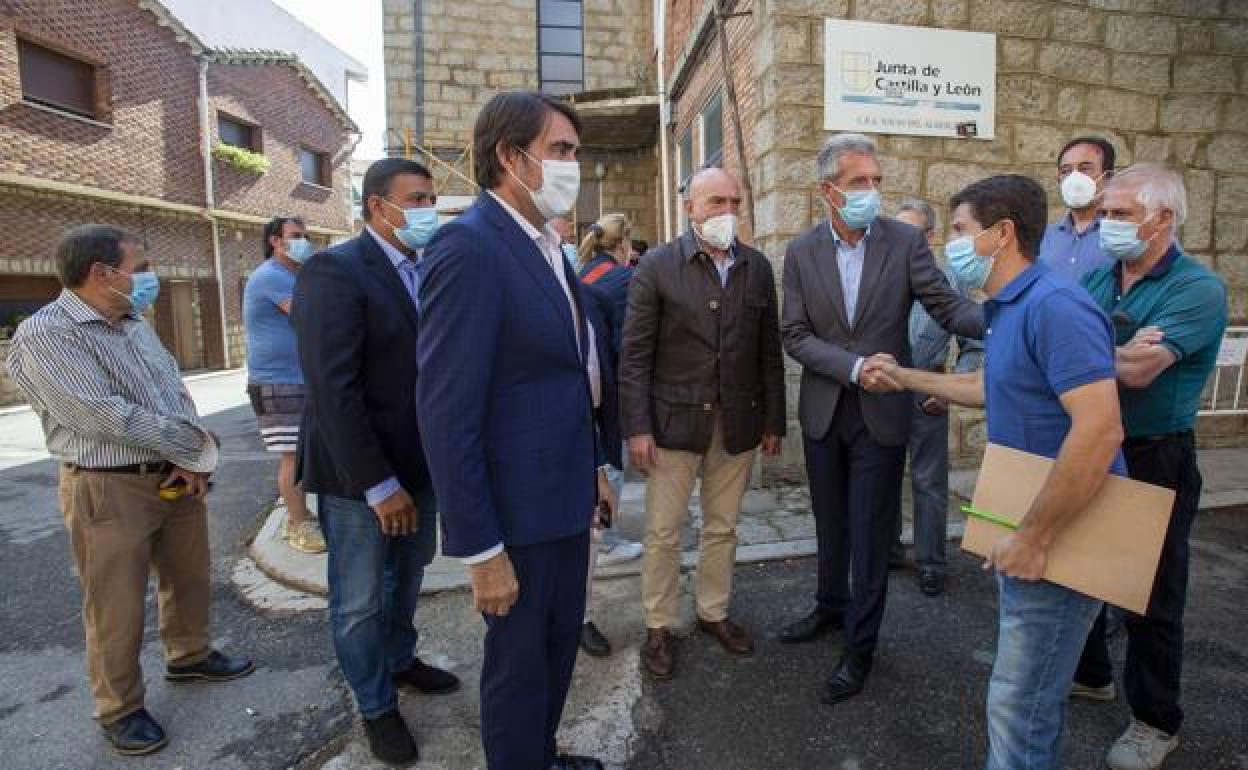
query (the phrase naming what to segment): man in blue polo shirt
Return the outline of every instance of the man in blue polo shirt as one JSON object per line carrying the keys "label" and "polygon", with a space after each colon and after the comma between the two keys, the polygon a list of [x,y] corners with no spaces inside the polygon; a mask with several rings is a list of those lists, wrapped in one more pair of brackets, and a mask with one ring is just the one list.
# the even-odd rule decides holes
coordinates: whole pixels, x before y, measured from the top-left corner
{"label": "man in blue polo shirt", "polygon": [[1017,531],[996,544],[986,566],[996,568],[999,591],[999,633],[997,653],[987,698],[988,770],[1049,770],[1060,766],[1060,744],[1066,698],[1086,633],[1101,610],[1101,602],[1042,579],[1050,545],[1067,524],[1083,511],[1111,472],[1124,474],[1112,331],[1109,320],[1079,286],[1034,261],[1048,208],[1043,188],[1027,177],[1007,174],[972,184],[951,199],[953,240],[945,246],[951,269],[962,284],[986,291],[985,369],[975,373],[945,374],[899,368],[895,362],[877,359],[866,365],[861,376],[871,385],[929,393],[969,406],[986,406],[988,441],[1056,459],[1049,476]]}
{"label": "man in blue polo shirt", "polygon": [[[1212,371],[1228,317],[1226,288],[1216,274],[1183,253],[1176,238],[1186,212],[1186,195],[1180,174],[1156,165],[1138,163],[1111,180],[1105,192],[1101,238],[1105,252],[1116,259],[1116,264],[1092,272],[1082,281],[1092,297],[1113,319],[1116,335],[1118,380],[1125,434],[1124,451],[1130,477],[1177,491],[1146,616],[1126,613],[1127,648],[1123,680],[1134,719],[1108,753],[1108,766],[1114,770],[1153,770],[1175,748],[1183,714],[1178,702],[1182,661],[1183,623],[1189,563],[1188,540],[1202,485],[1192,434],[1202,391]],[[1103,614],[1093,626],[1070,694],[1107,702],[1115,698],[1112,667],[1105,639],[1105,620]]]}
{"label": "man in blue polo shirt", "polygon": [[1059,221],[1048,226],[1039,248],[1039,262],[1054,271],[1076,282],[1092,270],[1109,265],[1114,261],[1102,251],[1099,238],[1101,198],[1104,183],[1113,176],[1115,165],[1115,148],[1109,141],[1098,137],[1077,137],[1063,146],[1058,156],[1058,176],[1062,198],[1068,210]]}

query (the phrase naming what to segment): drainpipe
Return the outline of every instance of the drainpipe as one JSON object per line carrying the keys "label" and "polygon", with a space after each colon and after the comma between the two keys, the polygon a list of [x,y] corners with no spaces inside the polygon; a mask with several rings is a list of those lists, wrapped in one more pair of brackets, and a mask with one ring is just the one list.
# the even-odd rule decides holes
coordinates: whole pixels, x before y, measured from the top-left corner
{"label": "drainpipe", "polygon": [[660,197],[662,212],[663,242],[672,240],[671,181],[669,170],[668,130],[667,125],[670,112],[666,89],[665,48],[666,0],[655,0],[655,34],[657,50],[657,87],[660,110],[659,121],[661,192]]}
{"label": "drainpipe", "polygon": [[205,205],[211,229],[214,270],[217,278],[217,297],[221,328],[223,367],[227,369],[231,368],[228,326],[225,299],[224,276],[219,233],[216,218],[210,213],[216,208],[211,143],[212,139],[207,84],[207,74],[209,63],[209,56],[205,54],[200,57],[198,75],[201,152],[203,165]]}

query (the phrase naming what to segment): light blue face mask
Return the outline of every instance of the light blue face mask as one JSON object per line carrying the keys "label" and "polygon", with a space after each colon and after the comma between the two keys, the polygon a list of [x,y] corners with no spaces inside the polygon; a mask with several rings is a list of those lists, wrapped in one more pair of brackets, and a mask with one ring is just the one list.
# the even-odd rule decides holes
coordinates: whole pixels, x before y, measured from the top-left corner
{"label": "light blue face mask", "polygon": [[312,255],[312,243],[305,238],[299,238],[295,239],[287,239],[285,243],[287,256],[293,261],[299,264],[303,264]]}
{"label": "light blue face mask", "polygon": [[578,257],[578,253],[577,249],[574,245],[565,243],[561,246],[563,254],[571,267],[575,270],[576,264]]}
{"label": "light blue face mask", "polygon": [[405,218],[405,226],[401,228],[393,228],[396,237],[406,246],[411,249],[423,249],[431,239],[439,226],[437,211],[435,207],[408,208],[404,209],[383,198],[387,204],[403,213]]}
{"label": "light blue face mask", "polygon": [[1144,255],[1152,239],[1142,240],[1138,237],[1139,224],[1122,220],[1102,219],[1099,226],[1099,240],[1102,251],[1107,255],[1125,263],[1132,263],[1137,261]]}
{"label": "light blue face mask", "polygon": [[869,226],[877,217],[881,206],[880,192],[876,189],[866,190],[844,191],[832,186],[845,197],[845,204],[837,209],[838,213],[846,226],[852,230],[862,230]]}
{"label": "light blue face mask", "polygon": [[116,293],[127,298],[133,307],[134,312],[141,314],[154,304],[159,294],[160,286],[158,276],[152,270],[127,274],[120,270],[109,267],[115,272],[127,276],[131,281],[131,289],[129,294],[125,294],[115,289],[109,288]]}
{"label": "light blue face mask", "polygon": [[995,263],[995,255],[986,258],[979,255],[975,249],[975,240],[989,230],[984,230],[974,236],[965,236],[949,241],[945,246],[945,254],[951,270],[959,282],[969,289],[983,289]]}

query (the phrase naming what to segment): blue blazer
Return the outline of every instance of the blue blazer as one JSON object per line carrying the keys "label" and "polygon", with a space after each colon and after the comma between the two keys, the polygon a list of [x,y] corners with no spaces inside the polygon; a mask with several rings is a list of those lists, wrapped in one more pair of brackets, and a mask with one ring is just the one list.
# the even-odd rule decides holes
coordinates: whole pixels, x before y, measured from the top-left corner
{"label": "blue blazer", "polygon": [[291,321],[295,331],[300,362],[305,377],[306,399],[297,452],[299,472],[305,491],[361,500],[366,490],[392,476],[413,496],[428,485],[429,478],[421,443],[413,393],[417,379],[416,342],[419,316],[397,271],[370,232],[364,233],[313,256],[298,272],[292,302]]}
{"label": "blue blazer", "polygon": [[595,413],[595,425],[597,432],[597,465],[609,464],[618,469],[623,469],[622,440],[619,415],[618,376],[618,332],[613,321],[613,310],[611,297],[595,285],[581,285],[587,323],[594,328],[596,349],[599,365],[601,388],[601,404]]}
{"label": "blue blazer", "polygon": [[587,532],[597,499],[594,462],[596,451],[591,396],[582,349],[578,349],[575,324],[581,328],[582,346],[586,338],[581,290],[571,267],[560,261],[579,308],[574,315],[548,261],[512,217],[487,193],[460,216],[440,229],[423,254],[418,362],[422,374],[416,386],[417,413],[441,514],[444,554],[455,558],[477,555],[501,543],[523,547]]}

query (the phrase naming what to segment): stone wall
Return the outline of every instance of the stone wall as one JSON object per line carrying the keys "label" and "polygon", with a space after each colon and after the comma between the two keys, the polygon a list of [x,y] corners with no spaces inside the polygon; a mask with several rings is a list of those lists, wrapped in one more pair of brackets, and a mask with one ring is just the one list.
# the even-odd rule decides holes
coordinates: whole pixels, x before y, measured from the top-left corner
{"label": "stone wall", "polygon": [[[602,181],[601,214],[624,213],[632,225],[631,238],[645,240],[653,246],[660,241],[656,179],[658,174],[656,148],[646,148],[639,150],[598,155],[581,153],[582,180],[594,179],[594,167],[599,161],[605,165],[606,174]],[[582,213],[585,207],[577,207]]]}
{"label": "stone wall", "polygon": [[[1248,318],[1248,2],[1228,0],[764,0],[754,65],[761,92],[758,126],[750,149],[753,165],[759,166],[757,243],[780,267],[786,242],[826,215],[815,191],[815,155],[823,139],[823,20],[841,18],[991,32],[998,34],[996,138],[990,141],[878,135],[884,161],[886,203],[893,206],[904,196],[926,197],[945,219],[948,198],[971,181],[1002,172],[1027,173],[1045,186],[1056,218],[1061,214],[1054,154],[1067,139],[1080,134],[1103,135],[1116,145],[1120,167],[1136,161],[1165,162],[1183,170],[1189,193],[1189,215],[1180,240],[1193,255],[1217,270],[1228,283],[1232,319]],[[959,413],[952,422],[952,447],[972,456],[983,442],[982,420],[973,413]],[[1203,421],[1201,439],[1222,440],[1227,429]]]}
{"label": "stone wall", "polygon": [[[408,131],[417,142],[444,150],[448,160],[455,151],[463,152],[471,142],[473,124],[482,105],[500,91],[539,87],[536,3],[532,0],[491,0],[469,3],[446,0],[383,0],[383,18],[387,88],[388,147],[401,153],[403,137]],[[649,46],[650,4],[639,0],[583,0],[585,90],[651,87]],[[463,180],[437,166],[433,168],[443,194],[468,194]],[[470,177],[471,167],[466,158],[455,166]]]}

